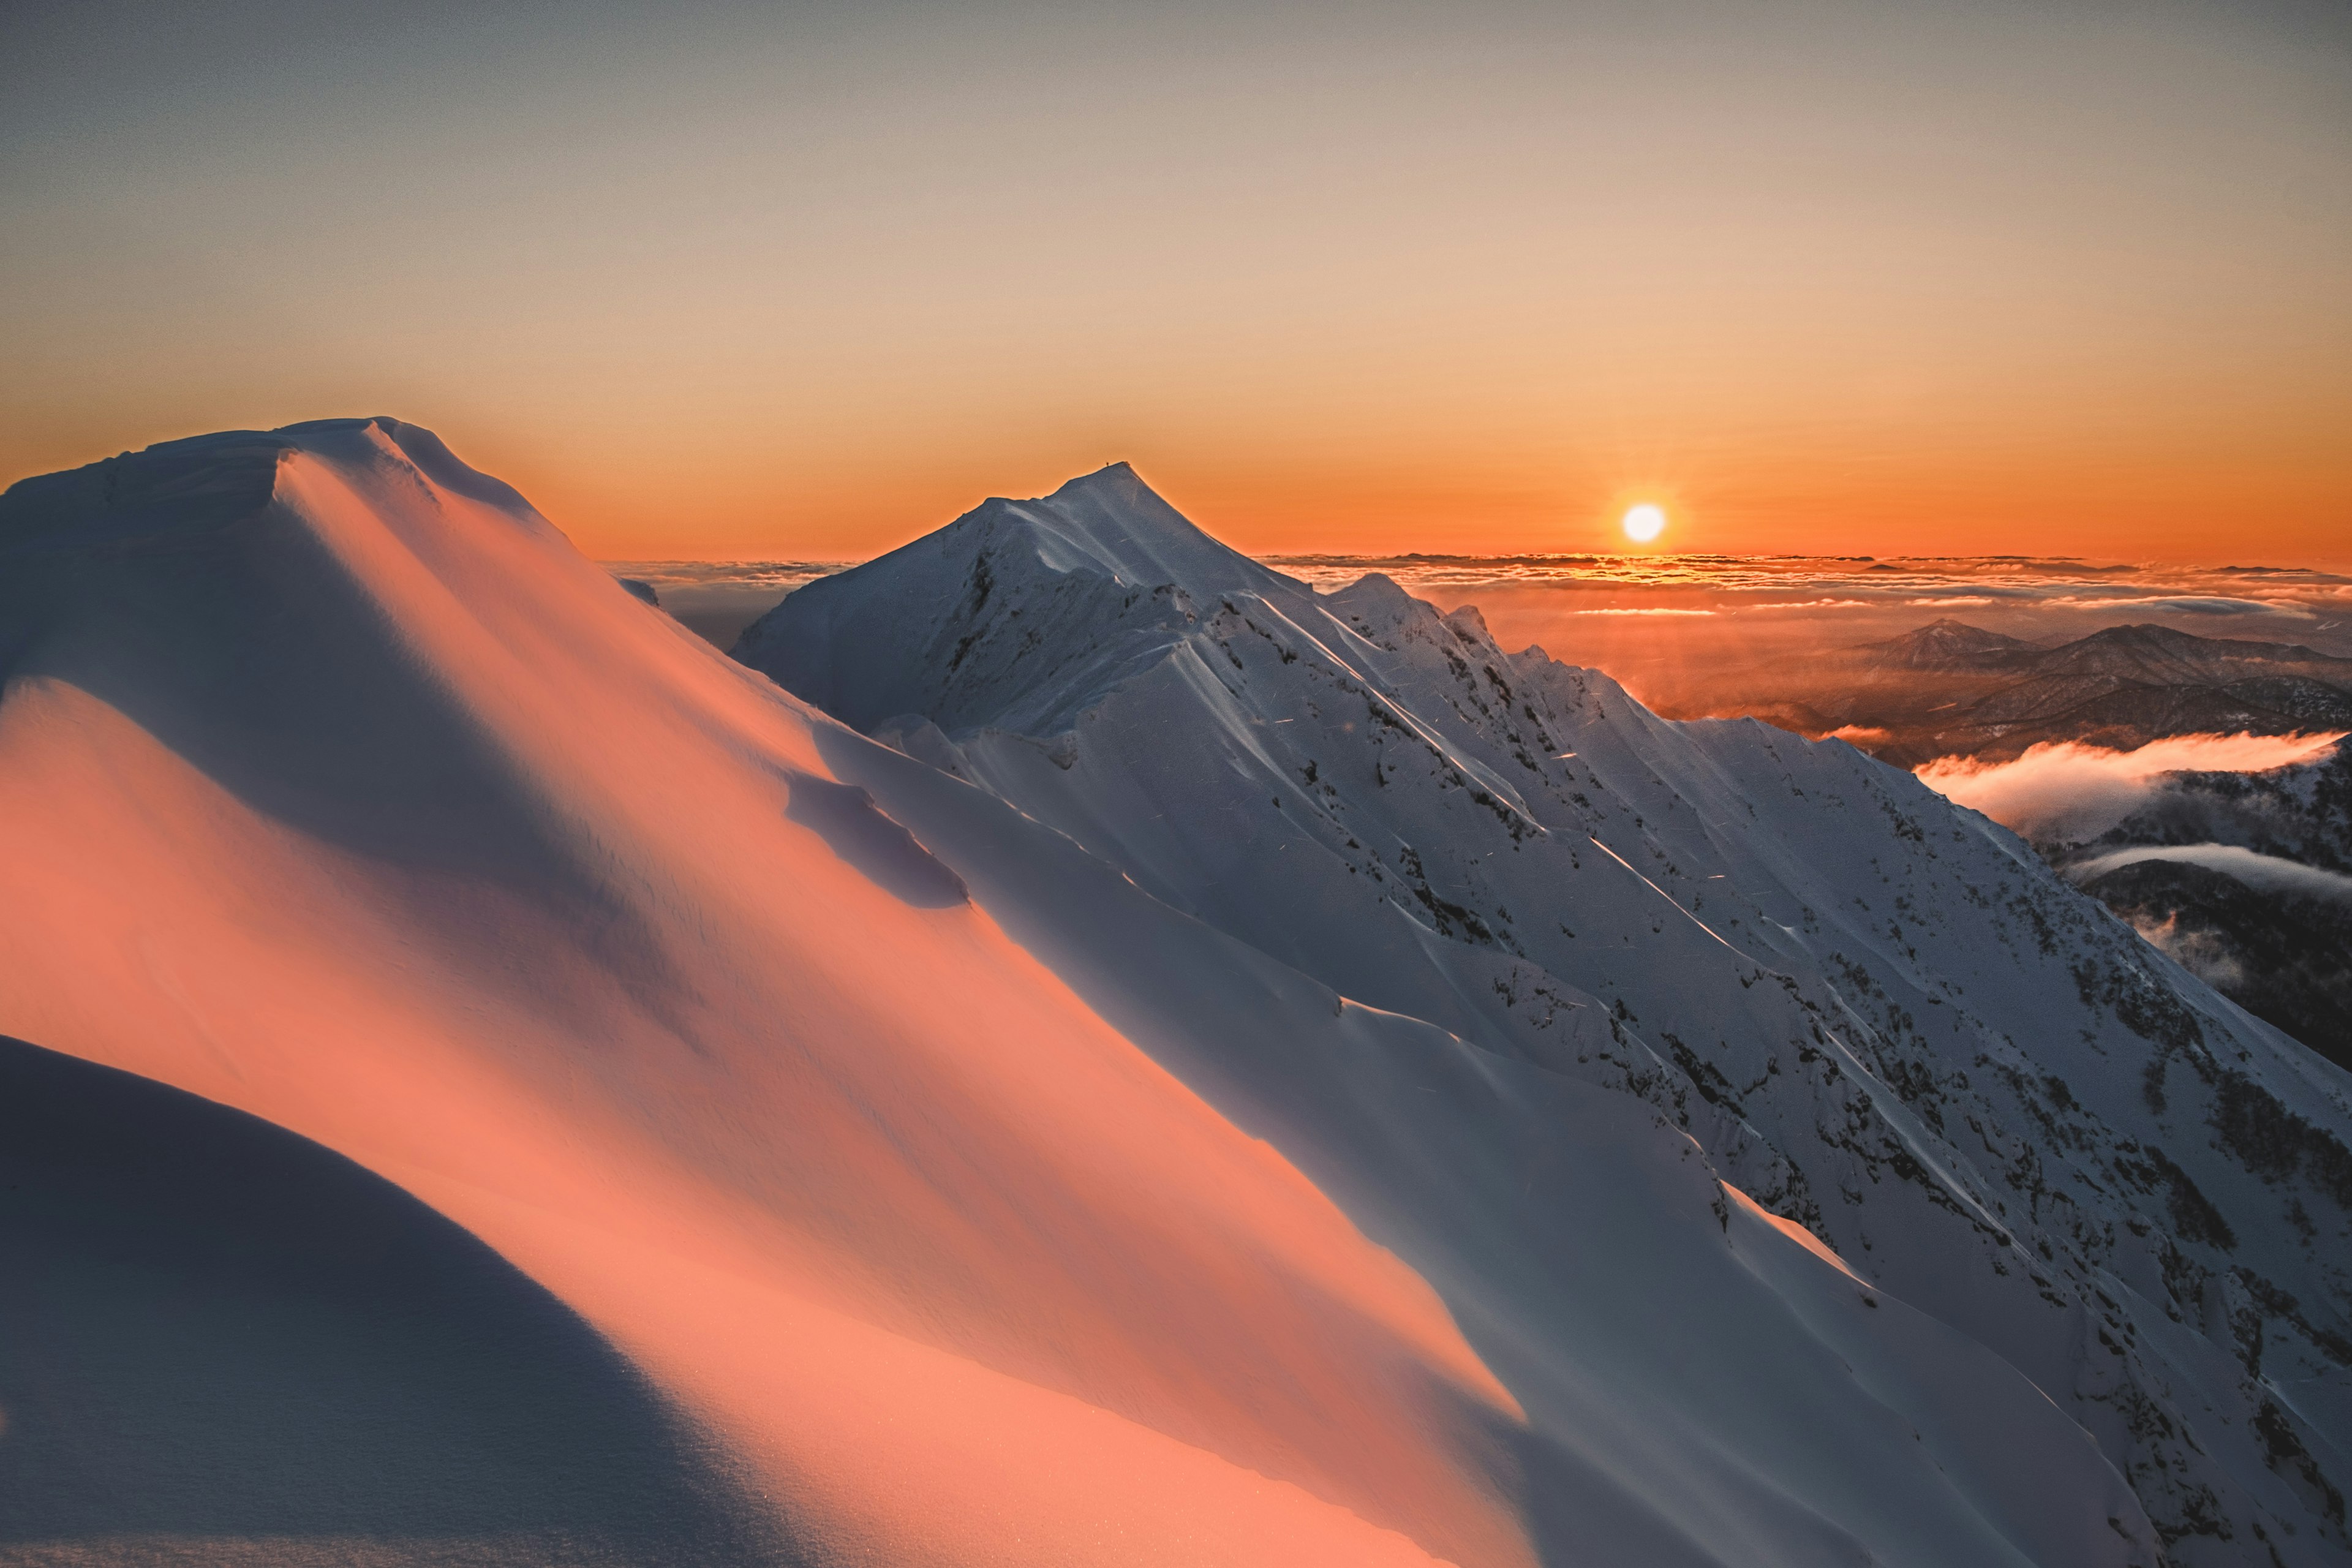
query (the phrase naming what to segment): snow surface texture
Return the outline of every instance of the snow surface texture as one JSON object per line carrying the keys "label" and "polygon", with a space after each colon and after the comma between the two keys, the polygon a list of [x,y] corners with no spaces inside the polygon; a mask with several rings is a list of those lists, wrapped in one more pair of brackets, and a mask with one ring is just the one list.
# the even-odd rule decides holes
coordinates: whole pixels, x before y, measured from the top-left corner
{"label": "snow surface texture", "polygon": [[[891,555],[801,589],[744,634],[735,656],[848,723],[983,790],[1132,882],[1136,900],[1188,916],[1295,980],[1445,1032],[1486,1086],[1478,1097],[1428,1078],[1391,1113],[1391,1078],[1360,1051],[1305,1072],[1308,1024],[1218,1012],[1216,986],[1183,977],[1174,940],[1057,890],[1033,851],[910,763],[837,760],[1084,997],[1241,1125],[1262,1134],[1432,1285],[1551,1450],[1603,1466],[1622,1494],[1578,1493],[1568,1517],[1603,1518],[1596,1497],[1630,1494],[1714,1560],[2048,1561],[2153,1560],[2189,1564],[2347,1562],[2344,1491],[2352,1479],[2352,1081],[2192,977],[2056,877],[2011,833],[1838,742],[1809,742],[1749,721],[1672,723],[1651,715],[1602,674],[1497,647],[1474,609],[1443,616],[1378,575],[1324,595],[1215,544],[1119,465],[1034,501],[996,500]],[[1852,1270],[1817,1284],[1950,1337],[1933,1350],[1876,1339],[1776,1392],[1742,1331],[1751,1311],[1823,1324],[1792,1296],[1723,1315],[1713,1286],[1658,1271],[1692,1215],[1612,1231],[1637,1162],[1580,1121],[1647,1107],[1652,1140],[1684,1133],[1737,1197],[1717,1223],[1737,1252],[1760,1215],[1815,1235]],[[1955,1485],[1997,1485],[1935,1447],[1964,1408],[2021,1468],[1975,1526],[1894,1524],[1868,1503],[1894,1483],[1861,1469],[1852,1414],[1739,1417],[1784,1395],[1890,1397],[1878,1366],[1941,1369],[1937,1394],[1911,1382],[1917,1455]],[[2128,1481],[2138,1506],[2101,1501],[1962,1390],[1962,1349],[2044,1393]],[[1534,1513],[1536,1550],[1559,1561],[1663,1556],[1614,1526],[1585,1535]],[[1807,1549],[1738,1473],[1844,1539]],[[1639,1308],[1604,1321],[1594,1300],[1630,1282]],[[1368,1138],[1327,1125],[1379,1110]]]}
{"label": "snow surface texture", "polygon": [[[1477,635],[1377,586],[1319,601],[1199,535],[1118,471],[1066,492],[1049,541],[1004,502],[887,563],[805,591],[846,611],[803,643],[845,668],[861,633],[888,650],[856,679],[882,710],[939,713],[908,749],[1003,783],[989,790],[857,733],[718,654],[578,555],[524,500],[415,427],[377,418],[201,437],[16,486],[0,501],[0,1562],[64,1563],[2147,1564],[2188,1508],[2177,1561],[2336,1562],[2341,1299],[2343,1084],[2142,950],[1995,831],[1851,754],[1742,726],[1667,726],[1578,671],[1496,664],[1581,770],[1511,758],[1451,669]],[[1871,938],[1837,904],[1964,872],[2026,929],[2021,948],[1959,897]],[[1062,611],[1050,655],[1013,668],[1029,606]],[[1832,986],[1797,899],[1850,946]]]}

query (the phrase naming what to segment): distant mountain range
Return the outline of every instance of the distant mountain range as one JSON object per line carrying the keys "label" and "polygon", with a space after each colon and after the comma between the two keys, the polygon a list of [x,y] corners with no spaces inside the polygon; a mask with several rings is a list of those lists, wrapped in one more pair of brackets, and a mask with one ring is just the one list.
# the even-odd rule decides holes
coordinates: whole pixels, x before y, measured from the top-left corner
{"label": "distant mountain range", "polygon": [[1895,637],[1824,653],[1798,667],[1781,663],[1731,672],[1703,701],[1684,701],[1681,711],[1748,714],[1810,734],[1837,733],[1887,762],[1909,767],[1954,753],[1990,761],[2014,757],[2039,742],[2071,741],[2124,750],[2166,736],[2193,733],[2276,733],[2352,729],[2352,662],[2296,645],[2208,638],[2151,624],[2111,626],[2053,647],[2040,646],[1946,617]]}

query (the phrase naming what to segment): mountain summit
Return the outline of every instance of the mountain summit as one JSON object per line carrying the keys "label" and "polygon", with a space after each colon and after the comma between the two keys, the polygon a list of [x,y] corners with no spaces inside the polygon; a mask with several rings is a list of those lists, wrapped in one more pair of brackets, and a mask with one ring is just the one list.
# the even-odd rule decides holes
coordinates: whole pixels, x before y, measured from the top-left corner
{"label": "mountain summit", "polygon": [[[2221,998],[2058,879],[2012,836],[1839,742],[1809,743],[1756,723],[1661,721],[1602,674],[1498,647],[1474,609],[1443,616],[1378,575],[1326,596],[1283,579],[1249,581],[1196,545],[1153,577],[983,520],[1039,503],[993,503],[929,539],[783,600],[736,651],[790,689],[1052,826],[1163,901],[1357,1002],[1440,1025],[1493,1059],[1645,1105],[1694,1140],[1731,1185],[1827,1243],[1851,1270],[2007,1359],[2071,1415],[2129,1479],[2175,1562],[2231,1562],[2246,1539],[2332,1562],[2345,1548],[2335,1479],[2352,1432],[2305,1389],[2352,1385],[2352,1308],[2322,1258],[2352,1241],[2352,1082]],[[2028,646],[1954,621],[1898,640],[1914,661],[2041,657]],[[1088,525],[1118,538],[1170,527],[1165,503],[1123,480]]]}
{"label": "mountain summit", "polygon": [[2032,644],[1945,616],[1917,629],[1884,641],[1859,646],[1853,651],[1891,669],[1929,669],[1978,668],[1998,657],[2032,649]]}
{"label": "mountain summit", "polygon": [[[1173,627],[1191,615],[1194,594],[1308,594],[1306,585],[1250,561],[1198,529],[1120,462],[1071,481],[1046,497],[1025,500],[992,499],[926,538],[799,591],[792,616],[767,616],[746,629],[733,657],[783,679],[795,689],[821,690],[823,707],[865,728],[894,715],[921,712],[952,727],[1003,719],[1026,697],[1050,691],[1055,704],[1085,700],[1094,685],[1050,661],[1078,652],[1093,666],[1147,652],[1155,627]],[[834,661],[834,627],[870,624],[886,614],[900,629],[889,648],[866,648],[856,661]],[[1052,713],[1027,713],[1015,721],[1024,731],[1049,731],[1057,724]],[[1184,583],[1183,598],[1153,590]]]}
{"label": "mountain summit", "polygon": [[748,642],[898,742],[882,744],[715,651],[578,555],[522,499],[399,422],[370,419],[181,442],[10,491],[0,527],[0,1556],[97,1563],[1184,1564],[2112,1565],[2342,1562],[2347,1081],[2166,962],[1990,825],[1841,744],[1808,745],[1753,724],[1668,724],[1600,675],[1497,647],[1475,611],[1442,616],[1378,577],[1319,596],[1214,544],[1118,469],[1040,500],[992,502],[927,542],[789,598]]}

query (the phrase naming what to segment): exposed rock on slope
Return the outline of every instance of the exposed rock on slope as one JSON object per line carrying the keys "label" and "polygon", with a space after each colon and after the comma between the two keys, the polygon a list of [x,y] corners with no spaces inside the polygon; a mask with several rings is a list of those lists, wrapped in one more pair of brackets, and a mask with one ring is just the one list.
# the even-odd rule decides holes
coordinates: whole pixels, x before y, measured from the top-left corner
{"label": "exposed rock on slope", "polygon": [[2336,897],[2308,896],[2273,889],[2258,889],[2227,872],[2156,852],[2082,880],[2083,889],[2131,922],[2142,934],[2200,977],[2340,1067],[2352,1068],[2352,888]]}

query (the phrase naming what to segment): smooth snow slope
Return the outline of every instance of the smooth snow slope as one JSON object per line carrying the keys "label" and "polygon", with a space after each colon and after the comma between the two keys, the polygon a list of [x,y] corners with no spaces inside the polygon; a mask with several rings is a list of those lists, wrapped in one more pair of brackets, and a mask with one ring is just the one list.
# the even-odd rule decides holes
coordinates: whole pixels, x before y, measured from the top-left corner
{"label": "smooth snow slope", "polygon": [[[1119,466],[1033,501],[996,500],[880,561],[803,588],[746,633],[735,656],[909,755],[974,783],[1129,877],[1139,892],[1357,1002],[1449,1030],[1490,1074],[1597,1087],[1664,1114],[1767,1211],[1819,1233],[1854,1271],[2033,1379],[2121,1468],[2179,1563],[2346,1562],[2344,1490],[2352,1484],[2352,1083],[2225,1001],[2058,881],[2013,837],[1839,742],[1813,744],[1751,722],[1675,724],[1655,719],[1602,675],[1497,647],[1473,609],[1444,617],[1379,576],[1323,596],[1218,546]],[[1520,1212],[1478,1234],[1496,1195],[1422,1200],[1435,1171],[1460,1180],[1506,1119],[1481,1110],[1443,1155],[1406,1157],[1401,1133],[1332,1155],[1321,1131],[1276,1143],[1431,1281],[1538,1426],[1559,1416],[1515,1352],[1599,1342],[1532,1285],[1543,1227],[1591,1189],[1528,1167]],[[1161,1059],[1226,1058],[1165,980],[1162,938],[1108,943],[1096,911],[1038,893],[1015,901],[983,874],[985,835],[957,863],[1011,928]],[[1180,1065],[1178,1072],[1250,1125],[1312,1116]],[[857,767],[856,774],[928,843],[949,842],[929,806]],[[1359,1075],[1337,1067],[1303,1078],[1352,1088]]]}
{"label": "smooth snow slope", "polygon": [[[202,438],[16,487],[0,505],[0,621],[9,655],[0,720],[0,1029],[255,1113],[360,1162],[455,1219],[593,1324],[728,1451],[808,1562],[1526,1561],[1524,1531],[1485,1434],[1517,1410],[1428,1289],[1266,1148],[1238,1132],[1097,1017],[958,893],[952,876],[824,770],[814,737],[834,731],[623,592],[506,489],[462,468],[427,433],[382,419]],[[45,1463],[107,1469],[123,1434],[94,1411],[64,1413]],[[212,1560],[269,1555],[283,1542],[231,1532],[202,1542]],[[383,1553],[446,1561],[447,1539],[393,1533]]]}
{"label": "smooth snow slope", "polygon": [[774,1533],[639,1374],[572,1313],[447,1219],[342,1158],[258,1120],[134,1076],[0,1039],[0,1554],[39,1553],[29,1542],[110,1542],[113,1554],[202,1566],[220,1539],[288,1543],[366,1564],[383,1538],[499,1539],[555,1559],[686,1552],[701,1562],[740,1562],[774,1549]]}

